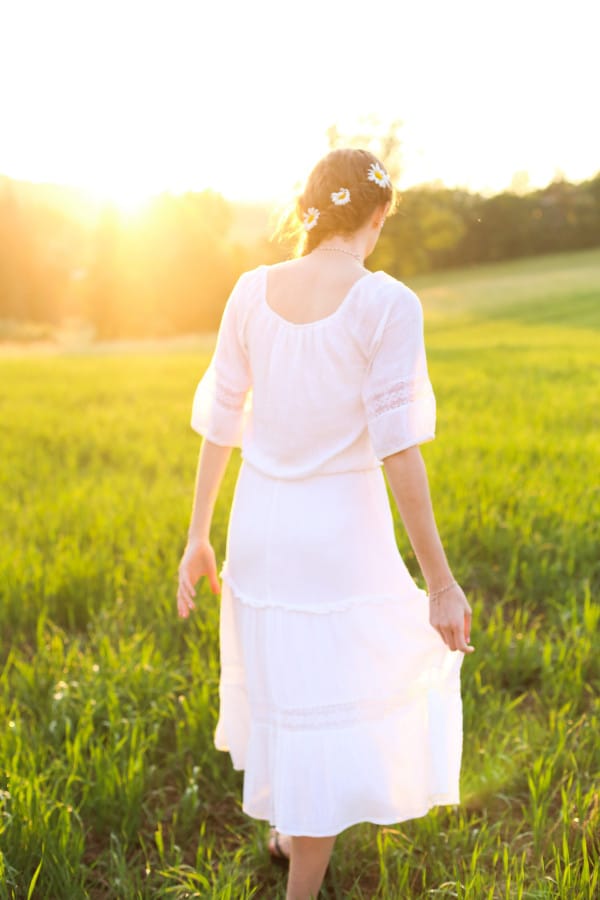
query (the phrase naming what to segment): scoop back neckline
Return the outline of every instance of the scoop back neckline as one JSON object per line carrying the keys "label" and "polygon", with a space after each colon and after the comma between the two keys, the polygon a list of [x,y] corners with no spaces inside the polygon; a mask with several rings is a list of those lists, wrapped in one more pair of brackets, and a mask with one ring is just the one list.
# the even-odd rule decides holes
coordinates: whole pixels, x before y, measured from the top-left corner
{"label": "scoop back neckline", "polygon": [[334,311],[326,316],[307,322],[294,322],[284,317],[269,305],[266,294],[268,266],[266,263],[261,266],[263,273],[261,296],[262,304],[273,317],[285,325],[295,329],[302,329],[319,326],[325,324],[338,317],[342,310],[346,305],[357,286],[365,281],[371,276],[378,274],[379,270],[375,271],[367,270],[365,274],[356,280],[350,287]]}

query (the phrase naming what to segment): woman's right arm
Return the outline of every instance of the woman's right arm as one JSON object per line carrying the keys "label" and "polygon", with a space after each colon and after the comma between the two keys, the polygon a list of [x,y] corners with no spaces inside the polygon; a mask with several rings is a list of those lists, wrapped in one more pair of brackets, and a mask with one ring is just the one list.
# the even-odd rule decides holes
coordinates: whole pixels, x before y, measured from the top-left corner
{"label": "woman's right arm", "polygon": [[383,465],[402,520],[425,580],[430,598],[430,623],[437,630],[450,649],[468,653],[472,653],[475,647],[469,646],[472,611],[461,588],[455,581],[448,563],[436,525],[430,494],[427,473],[419,446],[415,445],[383,458]]}
{"label": "woman's right arm", "polygon": [[201,447],[197,471],[191,522],[186,547],[179,566],[178,609],[180,617],[187,617],[194,606],[195,586],[201,575],[206,575],[215,594],[220,591],[215,554],[210,541],[210,528],[217,495],[233,447],[241,447],[248,394],[251,386],[251,373],[238,319],[239,303],[243,298],[249,272],[239,278],[225,305],[212,358],[196,388],[192,410],[191,425],[204,439]]}

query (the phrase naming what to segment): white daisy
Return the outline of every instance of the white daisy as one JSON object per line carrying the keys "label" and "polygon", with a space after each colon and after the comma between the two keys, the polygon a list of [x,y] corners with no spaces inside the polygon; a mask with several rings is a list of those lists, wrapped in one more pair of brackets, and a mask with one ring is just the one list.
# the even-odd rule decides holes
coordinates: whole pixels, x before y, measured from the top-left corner
{"label": "white daisy", "polygon": [[331,199],[334,204],[340,206],[344,205],[350,202],[350,191],[346,188],[340,188],[339,191],[331,193]]}
{"label": "white daisy", "polygon": [[309,231],[316,226],[320,213],[318,209],[311,206],[304,215],[303,220],[304,227],[306,231]]}
{"label": "white daisy", "polygon": [[381,188],[389,187],[391,183],[389,176],[379,163],[372,163],[369,168],[368,179],[379,185]]}

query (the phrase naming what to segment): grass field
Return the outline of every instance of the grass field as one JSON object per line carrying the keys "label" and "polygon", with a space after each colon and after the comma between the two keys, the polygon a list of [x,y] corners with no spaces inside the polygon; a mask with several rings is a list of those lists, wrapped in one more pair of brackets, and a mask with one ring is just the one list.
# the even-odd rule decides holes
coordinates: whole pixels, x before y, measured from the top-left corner
{"label": "grass field", "polygon": [[[266,828],[240,812],[242,776],[212,744],[218,701],[218,602],[205,587],[197,614],[187,623],[176,618],[175,575],[189,516],[198,442],[188,425],[192,394],[207,361],[206,342],[192,346],[0,357],[0,713],[0,898],[284,898],[285,875],[269,863],[264,847]],[[462,804],[394,827],[359,824],[338,837],[323,898],[591,898],[600,896],[600,656],[598,591],[600,580],[600,251],[475,268],[413,280],[425,307],[430,370],[438,401],[438,438],[424,448],[438,521],[454,569],[474,607],[473,643],[478,650],[463,665],[464,729]],[[235,455],[222,490],[212,533],[220,561],[223,557],[228,508],[239,460]],[[398,521],[398,543],[416,575],[404,532]]]}

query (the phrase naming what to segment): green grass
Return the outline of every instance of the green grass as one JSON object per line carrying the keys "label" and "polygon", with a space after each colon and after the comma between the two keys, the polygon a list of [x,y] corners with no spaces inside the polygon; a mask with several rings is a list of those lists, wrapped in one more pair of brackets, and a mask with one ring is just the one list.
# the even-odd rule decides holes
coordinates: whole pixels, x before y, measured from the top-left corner
{"label": "green grass", "polygon": [[[285,876],[269,864],[263,845],[266,829],[240,812],[242,776],[212,744],[218,701],[218,603],[205,587],[198,613],[186,623],[176,618],[175,573],[188,521],[198,442],[188,425],[192,394],[208,356],[184,344],[177,348],[0,358],[0,716],[0,898],[284,898]],[[463,666],[465,734],[461,806],[392,827],[357,825],[338,837],[323,898],[592,898],[600,894],[600,767],[599,540],[600,252],[587,252],[453,272],[411,281],[424,301],[431,374],[438,400],[438,439],[424,448],[439,525],[452,563],[474,607],[473,642],[478,650]],[[219,498],[212,537],[222,560],[228,509],[239,458],[235,455]],[[398,542],[415,574],[414,560],[399,522]]]}

